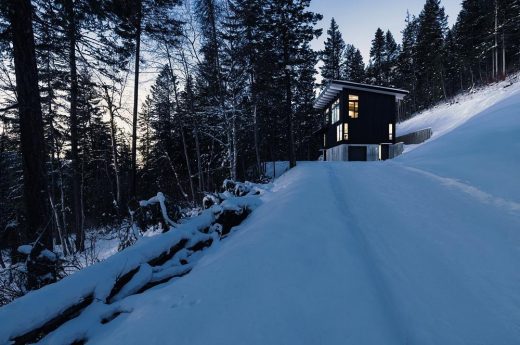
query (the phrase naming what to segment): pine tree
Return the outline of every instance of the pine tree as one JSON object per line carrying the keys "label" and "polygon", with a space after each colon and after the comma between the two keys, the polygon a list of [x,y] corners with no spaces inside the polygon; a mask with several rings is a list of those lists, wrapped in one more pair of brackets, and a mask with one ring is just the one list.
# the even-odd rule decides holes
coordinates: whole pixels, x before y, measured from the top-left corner
{"label": "pine tree", "polygon": [[456,27],[457,37],[456,35],[457,45],[460,49],[462,68],[466,71],[469,78],[467,83],[470,87],[476,84],[484,83],[487,79],[487,76],[483,69],[486,65],[487,60],[491,61],[491,56],[490,52],[493,44],[492,37],[492,32],[494,29],[494,19],[490,13],[494,13],[493,2],[486,0],[480,0],[478,1],[463,1],[461,10],[457,19]]}
{"label": "pine tree", "polygon": [[418,98],[419,106],[428,106],[438,101],[442,98],[446,98],[444,68],[442,62],[444,42],[445,35],[447,31],[447,18],[445,14],[444,9],[440,4],[440,0],[427,0],[425,5],[418,18],[418,28],[416,48],[416,58],[418,82]]}
{"label": "pine tree", "polygon": [[351,44],[347,44],[345,51],[344,58],[344,62],[342,74],[342,78],[354,82],[363,83],[366,81],[365,68],[363,58],[360,51]]}
{"label": "pine tree", "polygon": [[400,51],[400,47],[395,41],[391,32],[388,30],[385,35],[385,47],[383,67],[383,74],[384,76],[383,81],[383,85],[388,86],[395,86],[395,82],[397,77],[396,74],[397,61],[399,56]]}
{"label": "pine tree", "polygon": [[316,73],[315,67],[318,56],[310,47],[308,43],[305,43],[300,52],[299,59],[303,62],[298,66],[296,86],[294,98],[296,106],[295,111],[295,142],[297,159],[306,160],[313,160],[317,158],[321,144],[321,140],[317,139],[313,133],[320,128],[321,120],[313,106],[315,99],[315,95],[314,91],[316,87],[315,75]]}
{"label": "pine tree", "polygon": [[[35,259],[43,248],[52,249],[52,233],[47,229],[48,223],[46,173],[44,166],[45,161],[43,125],[41,105],[38,82],[38,74],[33,29],[32,30],[33,13],[32,6],[29,0],[20,1],[11,0],[7,1],[7,16],[9,20],[12,34],[13,57],[14,59],[19,115],[21,148],[23,160],[24,194],[26,225],[25,240],[31,242],[34,247],[28,260]],[[52,280],[41,276],[42,272],[32,265],[27,265],[29,275],[28,282],[29,289],[39,288],[42,283],[41,279]]]}
{"label": "pine tree", "polygon": [[385,53],[386,49],[384,32],[379,28],[378,28],[372,41],[372,45],[370,51],[370,62],[368,72],[368,77],[370,82],[379,85],[383,84],[384,78],[384,71]]}
{"label": "pine tree", "polygon": [[416,59],[416,48],[418,25],[418,21],[416,17],[411,15],[408,12],[405,20],[405,27],[402,32],[402,49],[398,59],[398,79],[396,82],[399,87],[410,91],[409,97],[405,100],[409,105],[410,109],[414,112],[417,107],[417,100],[416,102],[417,95],[416,90],[417,86]]}
{"label": "pine tree", "polygon": [[297,59],[299,53],[306,42],[310,42],[313,38],[321,34],[321,30],[314,29],[314,25],[321,19],[321,15],[316,14],[307,10],[310,4],[310,0],[299,0],[295,1],[287,0],[269,4],[266,15],[271,18],[271,23],[272,36],[275,40],[274,43],[278,50],[277,54],[280,59],[283,72],[282,84],[285,95],[285,101],[284,114],[286,122],[286,137],[290,167],[295,167],[296,161],[294,139],[294,126],[293,91],[295,80],[295,68],[299,62]]}
{"label": "pine tree", "polygon": [[345,49],[345,44],[338,26],[334,18],[332,18],[329,29],[327,31],[327,38],[325,42],[325,48],[320,54],[323,64],[320,68],[321,72],[322,82],[324,85],[328,81],[341,78],[341,71],[343,64],[343,57]]}

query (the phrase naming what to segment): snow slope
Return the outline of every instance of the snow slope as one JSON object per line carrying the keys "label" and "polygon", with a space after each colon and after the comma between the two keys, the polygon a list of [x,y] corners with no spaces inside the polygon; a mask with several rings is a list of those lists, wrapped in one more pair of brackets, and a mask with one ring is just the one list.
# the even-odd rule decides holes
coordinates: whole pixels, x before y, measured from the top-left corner
{"label": "snow slope", "polygon": [[512,76],[506,80],[495,84],[460,95],[448,103],[440,104],[424,111],[410,119],[397,125],[396,132],[398,136],[402,135],[426,128],[431,127],[433,131],[432,139],[437,138],[451,131],[488,108],[503,100],[520,93],[520,74]]}
{"label": "snow slope", "polygon": [[368,163],[356,162],[325,162],[303,163],[277,180],[273,192],[263,197],[263,204],[243,223],[235,234],[205,255],[188,276],[145,294],[133,296],[124,307],[129,311],[99,329],[89,343],[102,344],[329,344],[518,344],[520,337],[520,190],[520,95],[515,90],[480,113],[466,119],[440,136],[393,161]]}
{"label": "snow slope", "polygon": [[[487,94],[508,93],[448,130],[395,160],[383,162],[316,162],[302,163],[276,180],[271,191],[263,195],[261,205],[225,240],[211,247],[197,262],[190,274],[110,305],[123,313],[105,325],[90,316],[110,312],[103,303],[94,304],[80,319],[72,320],[42,340],[43,344],[65,344],[78,330],[88,328],[88,344],[354,344],[469,344],[511,345],[519,343],[520,335],[520,148],[520,99],[519,86],[515,84],[505,89],[496,87]],[[22,314],[15,306],[0,309],[0,315]],[[43,289],[30,295],[35,305],[46,295]],[[0,322],[0,336],[6,324],[25,321],[14,319]],[[461,100],[457,106],[467,109]],[[34,310],[26,310],[33,319]]]}

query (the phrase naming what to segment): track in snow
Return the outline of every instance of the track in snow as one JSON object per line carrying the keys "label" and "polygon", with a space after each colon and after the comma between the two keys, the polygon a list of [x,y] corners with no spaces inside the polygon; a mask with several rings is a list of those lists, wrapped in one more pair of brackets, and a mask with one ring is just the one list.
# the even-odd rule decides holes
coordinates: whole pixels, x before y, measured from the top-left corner
{"label": "track in snow", "polygon": [[90,342],[94,344],[132,343],[229,344],[514,344],[520,337],[520,272],[513,264],[520,261],[520,217],[518,213],[489,204],[435,178],[409,169],[404,164],[387,163],[305,163],[279,179],[271,196],[241,225],[241,229],[219,248],[207,254],[191,274],[168,286],[135,298],[132,313],[121,316]]}

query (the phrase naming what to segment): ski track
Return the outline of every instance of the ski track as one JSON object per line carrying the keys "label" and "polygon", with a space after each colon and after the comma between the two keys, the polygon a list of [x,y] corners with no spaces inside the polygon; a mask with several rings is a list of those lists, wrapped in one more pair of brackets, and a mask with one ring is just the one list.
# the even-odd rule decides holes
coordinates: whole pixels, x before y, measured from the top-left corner
{"label": "ski track", "polygon": [[387,344],[393,343],[398,344],[402,343],[403,338],[403,329],[401,317],[399,313],[398,303],[391,292],[387,283],[378,266],[374,261],[375,256],[370,247],[362,230],[357,222],[356,217],[350,212],[348,203],[343,193],[348,193],[348,188],[345,188],[344,183],[333,166],[329,165],[327,168],[329,185],[331,193],[334,197],[333,203],[337,210],[339,217],[345,224],[345,230],[351,235],[354,242],[351,247],[357,251],[353,254],[358,257],[363,264],[362,268],[367,276],[369,287],[375,290],[378,311],[384,318],[386,327],[391,337],[384,339]]}
{"label": "ski track", "polygon": [[448,177],[443,177],[435,174],[415,167],[403,166],[406,169],[428,177],[435,180],[441,184],[458,190],[468,195],[485,204],[492,205],[500,209],[505,209],[513,214],[520,215],[520,203],[504,199],[485,192],[469,184],[459,181],[456,179]]}

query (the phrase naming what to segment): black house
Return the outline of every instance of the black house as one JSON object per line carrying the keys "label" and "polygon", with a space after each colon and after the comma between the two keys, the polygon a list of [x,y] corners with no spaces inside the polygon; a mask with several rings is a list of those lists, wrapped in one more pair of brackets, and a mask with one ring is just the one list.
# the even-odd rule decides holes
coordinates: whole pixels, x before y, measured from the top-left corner
{"label": "black house", "polygon": [[401,101],[408,92],[404,90],[337,80],[328,83],[315,102],[314,107],[322,112],[324,120],[324,126],[318,133],[323,136],[323,145],[324,159],[329,161],[336,160],[364,161],[369,160],[382,160],[394,157],[402,153],[403,143],[396,143],[395,136],[395,127],[398,114],[401,110]]}

